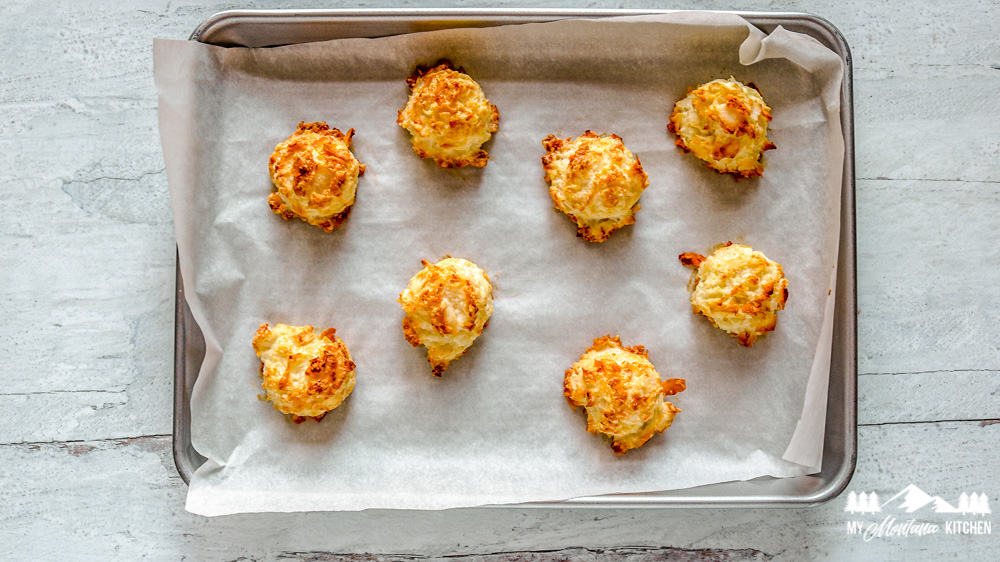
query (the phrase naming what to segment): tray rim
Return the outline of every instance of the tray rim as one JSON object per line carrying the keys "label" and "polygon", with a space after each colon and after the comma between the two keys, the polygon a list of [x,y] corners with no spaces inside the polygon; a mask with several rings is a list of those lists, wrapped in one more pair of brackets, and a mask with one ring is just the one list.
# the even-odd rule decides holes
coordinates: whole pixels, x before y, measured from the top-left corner
{"label": "tray rim", "polygon": [[[190,35],[189,40],[212,44],[206,37],[230,26],[248,22],[265,23],[303,23],[307,20],[322,21],[371,19],[409,23],[419,20],[441,22],[476,20],[500,25],[574,18],[595,18],[689,12],[735,14],[758,26],[790,24],[807,26],[815,39],[823,38],[844,62],[844,76],[842,85],[841,124],[845,146],[841,201],[841,223],[838,276],[837,316],[846,308],[849,315],[841,325],[834,325],[835,339],[841,331],[846,349],[833,349],[833,356],[844,360],[843,391],[843,418],[840,422],[844,437],[844,455],[832,477],[816,491],[798,496],[748,495],[734,496],[686,495],[705,488],[739,485],[739,481],[714,484],[672,491],[683,495],[617,494],[571,498],[564,501],[493,505],[483,507],[520,508],[634,508],[807,507],[820,505],[836,497],[845,490],[854,473],[857,459],[857,313],[855,193],[856,189],[853,100],[853,64],[849,45],[840,30],[823,17],[801,12],[641,9],[450,8],[409,9],[378,8],[374,9],[228,10],[215,13],[202,21]],[[186,365],[187,333],[185,321],[190,315],[185,298],[178,258],[175,277],[174,387],[172,449],[174,463],[182,480],[189,485],[191,474],[200,466],[187,450],[200,457],[191,444],[190,427],[190,406]],[[831,410],[828,400],[825,439],[829,439]],[[815,479],[814,474],[782,479],[760,477],[773,480]],[[831,370],[831,388],[835,378]]]}

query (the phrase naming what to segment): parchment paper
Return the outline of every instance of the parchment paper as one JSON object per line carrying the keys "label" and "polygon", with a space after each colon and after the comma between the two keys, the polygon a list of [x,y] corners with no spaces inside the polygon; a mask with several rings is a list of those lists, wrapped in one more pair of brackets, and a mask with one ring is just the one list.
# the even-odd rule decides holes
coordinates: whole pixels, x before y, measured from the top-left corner
{"label": "parchment paper", "polygon": [[[186,509],[206,516],[239,512],[397,508],[433,509],[672,489],[763,476],[789,477],[817,471],[822,450],[844,147],[839,122],[840,59],[813,39],[779,29],[766,38],[735,15],[688,14],[451,30],[375,39],[351,39],[268,49],[217,48],[187,41],[154,42],[161,131],[187,301],[206,338],[207,353],[191,398],[193,445],[208,460],[192,477]],[[671,400],[683,410],[670,429],[620,458],[601,437],[586,432],[584,414],[569,407],[562,394],[563,372],[603,334],[619,334],[626,345],[645,345],[662,376],[686,378],[689,389]],[[603,245],[584,242],[568,217],[554,211],[539,164],[545,135],[576,136],[587,130],[621,135],[651,178],[634,225],[618,231]],[[395,119],[407,96],[406,78],[416,64],[448,58],[465,67],[500,110],[500,130],[486,147],[491,160],[485,169],[444,169],[417,157]],[[356,130],[354,153],[367,166],[353,211],[341,229],[330,235],[300,221],[284,221],[268,210],[268,156],[302,119]],[[295,425],[259,398],[258,362],[249,340],[263,321],[336,328],[357,362],[357,387],[350,398],[321,422]],[[675,148],[665,126],[672,106],[692,86],[729,75],[758,85],[774,114],[764,178],[739,181],[715,173]],[[438,379],[432,376],[423,351],[404,342],[397,296],[424,259],[435,260],[446,254],[469,259],[486,269],[495,283],[495,312],[485,334]],[[749,244],[785,266],[791,296],[775,331],[748,349],[691,312],[686,286],[691,272],[676,260],[680,251],[704,252],[726,240]]]}

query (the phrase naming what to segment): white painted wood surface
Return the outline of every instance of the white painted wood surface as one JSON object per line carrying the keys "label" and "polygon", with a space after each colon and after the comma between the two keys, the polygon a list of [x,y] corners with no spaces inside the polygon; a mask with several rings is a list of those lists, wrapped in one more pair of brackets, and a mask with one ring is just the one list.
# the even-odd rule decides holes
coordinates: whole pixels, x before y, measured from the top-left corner
{"label": "white painted wood surface", "polygon": [[[991,535],[862,538],[847,535],[843,498],[809,510],[479,510],[246,515],[207,519],[183,511],[184,485],[174,469],[170,447],[174,246],[167,190],[157,132],[151,54],[153,37],[183,38],[213,12],[236,7],[422,7],[420,2],[269,2],[240,4],[148,1],[36,2],[17,0],[0,4],[0,282],[5,289],[0,301],[3,389],[0,393],[0,551],[4,558],[325,559],[364,552],[399,559],[460,555],[478,559],[562,558],[695,559],[996,559],[1000,548],[1000,517],[993,513]],[[859,459],[851,490],[877,491],[884,499],[909,483],[951,500],[963,491],[988,493],[994,512],[1000,512],[1000,339],[1000,165],[1000,8],[995,1],[893,2],[889,0],[721,2],[487,2],[437,2],[438,6],[686,8],[802,11],[820,14],[839,27],[852,47],[855,64],[859,329]]]}

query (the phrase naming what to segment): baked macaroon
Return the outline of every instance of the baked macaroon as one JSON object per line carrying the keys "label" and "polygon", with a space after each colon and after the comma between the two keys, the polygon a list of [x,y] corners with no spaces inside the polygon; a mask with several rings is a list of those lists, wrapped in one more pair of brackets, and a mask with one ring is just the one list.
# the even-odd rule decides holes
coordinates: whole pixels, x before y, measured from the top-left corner
{"label": "baked macaroon", "polygon": [[589,130],[575,139],[562,139],[550,134],[542,142],[546,152],[541,158],[549,191],[556,208],[570,217],[578,226],[578,236],[592,242],[604,242],[616,229],[635,223],[635,212],[639,209],[638,200],[649,183],[640,161],[625,145],[619,135],[601,136]]}
{"label": "baked macaroon", "polygon": [[728,173],[740,177],[761,176],[764,168],[763,152],[776,147],[767,138],[768,123],[771,119],[771,111],[754,84],[745,85],[731,77],[705,83],[690,91],[686,97],[676,103],[671,115],[668,130],[676,134],[678,138],[675,144],[686,152],[690,152],[720,173]]}
{"label": "baked macaroon", "polygon": [[450,62],[444,61],[431,68],[426,69],[418,67],[407,80],[410,90],[410,96],[404,108],[398,112],[397,123],[411,133],[413,150],[423,158],[433,159],[440,166],[446,168],[467,166],[484,167],[488,161],[488,153],[480,147],[498,130],[499,114],[497,108],[488,101],[480,85],[460,68],[455,68]]}
{"label": "baked macaroon", "polygon": [[423,345],[427,348],[427,358],[435,376],[441,376],[451,361],[462,355],[483,331],[493,312],[492,282],[483,270],[468,260],[447,256],[435,264],[422,260],[423,269],[412,277],[398,299],[405,313],[402,325],[405,339],[414,346]]}
{"label": "baked macaroon", "polygon": [[679,260],[685,265],[696,268],[689,285],[693,313],[704,315],[714,325],[736,337],[742,345],[749,347],[761,336],[775,329],[778,311],[783,309],[788,297],[788,282],[784,275],[781,265],[767,258],[763,253],[748,246],[730,243],[720,246],[708,257],[688,252],[679,255]]}
{"label": "baked macaroon", "polygon": [[309,419],[319,421],[329,412],[341,404],[351,393],[355,385],[355,365],[345,343],[335,335],[335,329],[328,329],[319,334],[314,333],[312,326],[291,326],[283,324],[270,325],[263,322],[256,332],[251,343],[261,362],[260,374],[267,401],[271,401],[275,409],[290,415],[297,424]]}
{"label": "baked macaroon", "polygon": [[621,455],[644,444],[654,435],[662,432],[671,425],[676,414],[681,410],[663,398],[686,390],[685,380],[672,378],[663,381],[648,357],[648,351],[642,346],[624,347],[619,337],[607,335],[594,340],[593,344],[564,375],[564,394],[572,407],[582,406],[586,409],[588,431],[605,435],[611,439],[611,446],[616,454]]}
{"label": "baked macaroon", "polygon": [[349,129],[345,134],[336,128],[332,129],[324,122],[300,122],[295,132],[282,142],[277,145],[269,160],[270,176],[276,190],[267,198],[270,208],[285,219],[297,218],[330,232],[340,225],[349,213],[355,199],[359,176],[364,173],[365,166],[358,161],[350,150],[354,129]]}

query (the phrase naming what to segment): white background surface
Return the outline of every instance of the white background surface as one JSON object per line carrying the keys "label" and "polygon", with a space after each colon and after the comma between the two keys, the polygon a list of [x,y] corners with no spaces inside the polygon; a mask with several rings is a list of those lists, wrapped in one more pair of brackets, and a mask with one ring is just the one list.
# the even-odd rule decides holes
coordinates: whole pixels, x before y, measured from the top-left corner
{"label": "white background surface", "polygon": [[[581,556],[629,554],[638,558],[715,556],[719,559],[916,559],[949,556],[964,560],[991,559],[1000,547],[1000,515],[992,514],[993,535],[873,539],[846,536],[843,497],[812,509],[648,511],[477,510],[233,516],[208,520],[183,512],[184,485],[173,467],[170,449],[174,241],[156,122],[156,100],[151,71],[152,37],[184,38],[207,16],[226,7],[288,7],[280,2],[246,4],[142,2],[127,7],[101,0],[81,10],[76,3],[9,2],[0,7],[0,77],[0,280],[5,290],[0,302],[4,389],[0,393],[0,535],[6,557],[206,559],[328,558],[338,553],[374,553],[398,559],[459,555],[490,559],[493,553]],[[997,465],[1000,440],[1000,307],[994,293],[1000,281],[1000,127],[995,102],[1000,86],[999,11],[994,2],[898,3],[851,0],[833,5],[816,2],[592,3],[588,7],[628,7],[797,10],[820,14],[842,29],[854,53],[858,176],[859,460],[850,491],[875,491],[884,499],[911,483],[951,501],[964,491],[987,493],[995,513],[1000,511]],[[414,7],[414,3],[360,3],[344,7]],[[579,7],[583,4],[555,1],[546,6]],[[509,8],[541,4],[505,3]]]}

